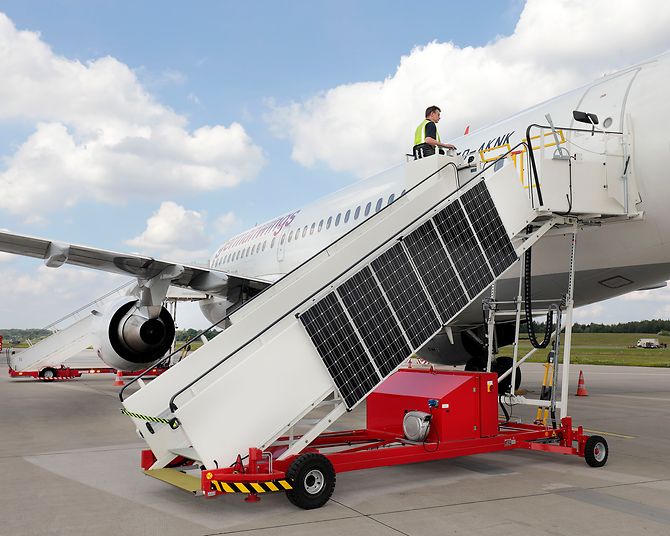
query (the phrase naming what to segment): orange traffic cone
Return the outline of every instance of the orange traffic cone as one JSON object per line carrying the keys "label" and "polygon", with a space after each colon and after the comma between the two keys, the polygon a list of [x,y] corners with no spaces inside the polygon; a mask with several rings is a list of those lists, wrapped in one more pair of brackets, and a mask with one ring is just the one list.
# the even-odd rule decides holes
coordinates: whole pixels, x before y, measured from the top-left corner
{"label": "orange traffic cone", "polygon": [[117,371],[116,377],[115,381],[113,385],[116,386],[122,386],[124,385],[122,373],[121,371]]}
{"label": "orange traffic cone", "polygon": [[588,392],[585,386],[584,378],[582,369],[580,371],[578,383],[578,387],[577,391],[576,396],[588,396]]}

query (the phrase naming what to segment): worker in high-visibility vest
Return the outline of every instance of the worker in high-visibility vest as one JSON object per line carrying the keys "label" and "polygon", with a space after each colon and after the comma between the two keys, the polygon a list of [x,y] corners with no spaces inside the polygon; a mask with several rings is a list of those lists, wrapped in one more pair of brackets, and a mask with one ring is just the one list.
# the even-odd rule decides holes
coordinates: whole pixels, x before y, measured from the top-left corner
{"label": "worker in high-visibility vest", "polygon": [[[435,154],[436,147],[448,149],[456,149],[455,145],[442,143],[437,128],[437,124],[440,119],[441,111],[439,107],[435,106],[430,106],[426,109],[425,118],[417,128],[415,132],[413,152],[415,158],[419,158]],[[440,154],[445,154],[441,150]]]}

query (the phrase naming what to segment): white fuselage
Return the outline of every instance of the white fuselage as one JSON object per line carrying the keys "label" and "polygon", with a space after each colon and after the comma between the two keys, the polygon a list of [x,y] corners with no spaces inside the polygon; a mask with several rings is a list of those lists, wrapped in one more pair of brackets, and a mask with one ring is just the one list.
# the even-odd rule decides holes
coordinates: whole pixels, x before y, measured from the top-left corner
{"label": "white fuselage", "polygon": [[[525,139],[527,126],[534,123],[546,125],[548,113],[557,127],[589,128],[573,121],[572,112],[576,110],[597,114],[602,129],[623,132],[630,160],[629,181],[639,194],[634,201],[636,209],[644,214],[639,220],[586,229],[579,234],[576,262],[576,305],[583,305],[670,280],[670,219],[667,214],[670,198],[670,182],[666,168],[670,137],[666,130],[670,117],[667,89],[670,84],[670,54],[666,53],[652,60],[611,75],[464,136],[451,140],[461,155],[488,158],[501,154]],[[275,281],[293,269],[410,188],[402,165],[322,198],[302,208],[260,225],[225,242],[210,261],[210,266],[229,273]],[[533,249],[534,293],[541,297],[562,293],[569,264],[569,236],[552,236],[542,239]],[[202,310],[211,322],[219,321],[224,308],[213,308],[203,304]],[[500,286],[503,294],[516,294],[516,283],[510,278]],[[473,321],[481,318],[481,309],[473,308]],[[567,145],[572,153],[580,149]],[[552,209],[568,210],[566,206]]]}

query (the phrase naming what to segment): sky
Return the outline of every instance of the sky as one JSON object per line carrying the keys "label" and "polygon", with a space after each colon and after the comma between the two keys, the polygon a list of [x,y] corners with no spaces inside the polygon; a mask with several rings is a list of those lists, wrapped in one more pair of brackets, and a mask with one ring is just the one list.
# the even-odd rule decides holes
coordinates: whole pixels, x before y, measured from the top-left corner
{"label": "sky", "polygon": [[[174,261],[204,263],[222,241],[248,228],[402,161],[427,104],[439,104],[443,110],[440,132],[443,139],[460,135],[468,124],[472,130],[630,64],[670,49],[670,3],[658,0],[629,2],[558,0],[439,2],[425,10],[400,1],[258,1],[248,4],[230,1],[156,1],[2,0],[0,12],[0,227],[14,232],[119,251],[139,252]],[[124,278],[70,267],[50,269],[38,261],[0,254],[0,328],[42,327],[122,283]],[[650,318],[670,318],[670,290],[639,292],[577,310],[577,321],[609,323]],[[179,311],[178,327],[204,327],[207,323],[192,306]]]}

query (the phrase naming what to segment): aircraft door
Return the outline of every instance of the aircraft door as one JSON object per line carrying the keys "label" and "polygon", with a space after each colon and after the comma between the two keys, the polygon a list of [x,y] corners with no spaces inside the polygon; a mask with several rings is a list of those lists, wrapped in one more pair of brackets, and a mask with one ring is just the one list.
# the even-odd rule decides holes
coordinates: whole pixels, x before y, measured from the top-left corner
{"label": "aircraft door", "polygon": [[[595,113],[598,117],[599,123],[596,128],[612,132],[624,132],[624,124],[626,100],[629,89],[640,69],[638,68],[626,72],[590,87],[583,96],[577,108],[578,110],[590,113]],[[630,190],[628,183],[624,178],[625,161],[629,153],[625,142],[626,138],[618,135],[608,135],[605,139],[605,147],[602,146],[602,141],[598,141],[599,136],[593,137],[586,133],[572,133],[571,137],[576,146],[592,152],[592,156],[599,152],[608,196],[625,208],[629,208],[631,195],[636,196]],[[572,125],[580,128],[588,128],[588,125],[579,123]]]}
{"label": "aircraft door", "polygon": [[[598,127],[608,131],[621,131],[623,126],[625,101],[629,88],[640,68],[622,73],[615,77],[589,87],[579,103],[576,109],[589,113],[595,113],[599,119]],[[582,124],[577,124],[573,123],[572,127],[587,128]]]}
{"label": "aircraft door", "polygon": [[286,237],[286,233],[283,233],[279,239],[278,238],[277,255],[277,261],[281,262],[284,260],[285,256]]}

